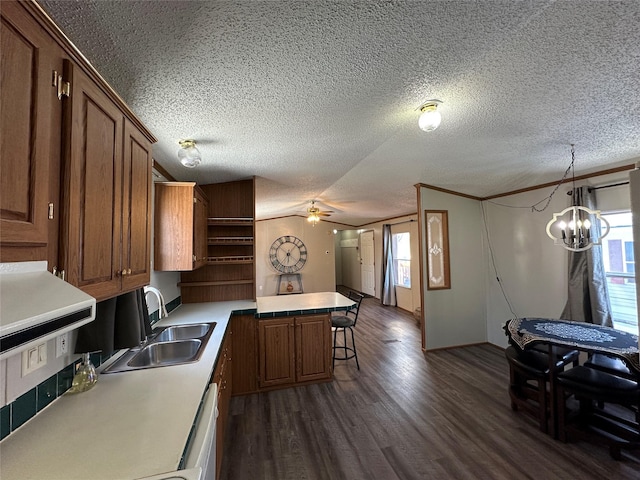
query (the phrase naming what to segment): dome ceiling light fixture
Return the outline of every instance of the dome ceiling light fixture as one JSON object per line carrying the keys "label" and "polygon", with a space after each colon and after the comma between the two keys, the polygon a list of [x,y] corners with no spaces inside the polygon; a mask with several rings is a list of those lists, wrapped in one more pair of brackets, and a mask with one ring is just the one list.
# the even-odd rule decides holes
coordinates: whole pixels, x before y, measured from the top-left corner
{"label": "dome ceiling light fixture", "polygon": [[437,109],[439,104],[443,103],[442,101],[434,99],[426,101],[420,108],[421,114],[418,121],[419,128],[426,132],[430,132],[438,128],[441,122],[441,114]]}
{"label": "dome ceiling light fixture", "polygon": [[196,148],[196,144],[195,140],[189,139],[181,140],[178,142],[181,148],[178,151],[178,158],[183,166],[189,168],[194,168],[201,163],[201,155],[200,151]]}

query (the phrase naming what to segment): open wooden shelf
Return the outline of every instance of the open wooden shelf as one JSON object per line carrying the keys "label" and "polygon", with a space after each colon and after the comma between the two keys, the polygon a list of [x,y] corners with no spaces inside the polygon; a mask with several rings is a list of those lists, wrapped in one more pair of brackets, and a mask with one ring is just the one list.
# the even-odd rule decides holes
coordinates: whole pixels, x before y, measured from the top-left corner
{"label": "open wooden shelf", "polygon": [[214,264],[251,264],[254,260],[253,256],[212,256],[207,258],[207,263],[211,265]]}
{"label": "open wooden shelf", "polygon": [[186,282],[179,282],[177,286],[184,287],[200,287],[213,286],[232,285],[236,285],[253,284],[255,280],[251,279],[247,279],[243,280],[236,280],[214,281]]}
{"label": "open wooden shelf", "polygon": [[254,219],[247,217],[208,217],[208,225],[213,226],[242,226],[253,227],[253,223]]}
{"label": "open wooden shelf", "polygon": [[248,236],[244,237],[238,236],[218,236],[214,237],[208,237],[208,245],[253,245],[254,240],[253,236]]}
{"label": "open wooden shelf", "polygon": [[182,272],[180,286],[183,303],[208,302],[255,299],[255,245],[254,232],[255,204],[254,179],[215,184],[201,185],[202,189],[209,201],[206,238],[207,250],[204,266],[192,272]]}

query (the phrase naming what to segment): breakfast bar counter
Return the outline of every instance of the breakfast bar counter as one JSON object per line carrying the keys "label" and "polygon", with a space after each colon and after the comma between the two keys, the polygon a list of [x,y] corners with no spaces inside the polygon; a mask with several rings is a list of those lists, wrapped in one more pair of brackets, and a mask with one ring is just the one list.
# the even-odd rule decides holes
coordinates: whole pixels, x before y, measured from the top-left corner
{"label": "breakfast bar counter", "polygon": [[308,293],[262,297],[258,297],[256,301],[257,309],[256,318],[266,318],[301,315],[327,313],[335,311],[343,311],[351,309],[355,305],[354,301],[336,292],[318,292],[314,293]]}

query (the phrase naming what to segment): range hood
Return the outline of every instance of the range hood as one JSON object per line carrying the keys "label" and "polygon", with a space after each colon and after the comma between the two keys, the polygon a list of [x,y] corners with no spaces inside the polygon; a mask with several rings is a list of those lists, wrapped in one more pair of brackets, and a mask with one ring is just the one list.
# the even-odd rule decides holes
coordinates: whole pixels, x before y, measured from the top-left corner
{"label": "range hood", "polygon": [[0,359],[13,355],[34,345],[48,340],[90,322],[95,319],[96,302],[94,298],[68,283],[47,272],[47,261],[0,263]]}

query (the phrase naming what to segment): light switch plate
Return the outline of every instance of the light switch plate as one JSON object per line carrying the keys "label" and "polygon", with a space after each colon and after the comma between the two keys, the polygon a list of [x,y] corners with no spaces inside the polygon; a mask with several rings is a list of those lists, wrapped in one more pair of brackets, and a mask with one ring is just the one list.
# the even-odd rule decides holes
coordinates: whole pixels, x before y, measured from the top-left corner
{"label": "light switch plate", "polygon": [[47,345],[46,342],[32,347],[22,352],[22,377],[23,377],[47,364]]}

